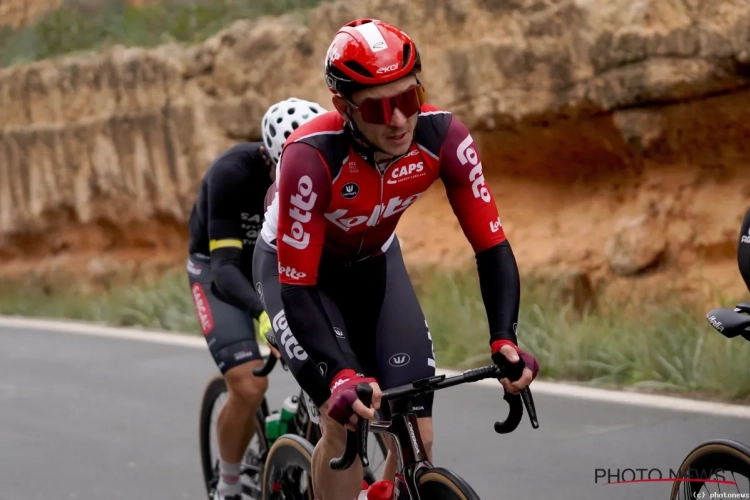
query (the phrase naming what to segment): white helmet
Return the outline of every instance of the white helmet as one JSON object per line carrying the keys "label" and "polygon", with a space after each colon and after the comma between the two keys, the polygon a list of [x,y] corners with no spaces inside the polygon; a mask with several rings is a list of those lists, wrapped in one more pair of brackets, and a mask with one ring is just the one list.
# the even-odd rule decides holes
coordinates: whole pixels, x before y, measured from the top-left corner
{"label": "white helmet", "polygon": [[282,148],[286,140],[293,131],[308,121],[327,112],[328,111],[316,103],[296,98],[290,98],[270,106],[262,120],[263,140],[272,161],[277,164],[281,154]]}

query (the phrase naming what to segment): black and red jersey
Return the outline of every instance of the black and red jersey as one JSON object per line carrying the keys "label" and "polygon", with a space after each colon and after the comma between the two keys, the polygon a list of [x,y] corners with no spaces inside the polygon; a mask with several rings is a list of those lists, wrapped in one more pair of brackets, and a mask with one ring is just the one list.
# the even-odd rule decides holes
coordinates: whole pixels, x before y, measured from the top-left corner
{"label": "black and red jersey", "polygon": [[338,113],[332,111],[307,123],[295,131],[286,141],[277,170],[276,192],[270,191],[262,234],[265,241],[277,246],[281,283],[312,285],[316,283],[318,265],[322,252],[349,261],[363,259],[384,250],[393,238],[400,217],[439,178],[444,183],[449,201],[465,235],[476,253],[501,243],[505,238],[495,202],[483,176],[481,160],[468,130],[452,113],[424,104],[415,129],[415,138],[409,151],[380,170],[361,148],[357,148]]}

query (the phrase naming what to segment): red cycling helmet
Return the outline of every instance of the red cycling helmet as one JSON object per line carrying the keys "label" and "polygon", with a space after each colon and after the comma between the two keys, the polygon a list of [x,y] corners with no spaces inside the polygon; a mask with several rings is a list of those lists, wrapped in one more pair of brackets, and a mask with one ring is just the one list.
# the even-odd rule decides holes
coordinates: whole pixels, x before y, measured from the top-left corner
{"label": "red cycling helmet", "polygon": [[421,64],[419,52],[412,39],[396,27],[376,19],[364,18],[349,22],[336,33],[326,55],[325,66],[325,75],[327,84],[332,93],[348,96],[357,91],[368,87],[392,82],[410,74],[417,74],[421,72]]}

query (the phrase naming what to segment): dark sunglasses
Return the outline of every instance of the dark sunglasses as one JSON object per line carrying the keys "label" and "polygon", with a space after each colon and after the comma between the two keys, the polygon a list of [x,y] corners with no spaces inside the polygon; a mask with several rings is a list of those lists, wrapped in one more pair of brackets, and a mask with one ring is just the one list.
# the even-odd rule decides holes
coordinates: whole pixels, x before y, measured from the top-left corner
{"label": "dark sunglasses", "polygon": [[399,109],[407,118],[418,112],[425,100],[424,96],[425,92],[423,86],[419,85],[396,95],[379,99],[371,98],[366,99],[358,105],[353,104],[350,100],[346,100],[354,109],[360,113],[362,120],[370,124],[385,125],[389,125],[391,121],[395,109]]}

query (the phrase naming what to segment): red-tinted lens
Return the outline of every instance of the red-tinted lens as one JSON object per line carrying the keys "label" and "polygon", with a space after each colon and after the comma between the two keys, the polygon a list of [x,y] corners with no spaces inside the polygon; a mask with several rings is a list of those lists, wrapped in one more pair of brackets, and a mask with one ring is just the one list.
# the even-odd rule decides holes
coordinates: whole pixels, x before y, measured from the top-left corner
{"label": "red-tinted lens", "polygon": [[380,99],[367,99],[360,104],[358,108],[363,120],[368,123],[377,124],[389,124],[394,111],[397,107],[407,118],[416,113],[421,108],[421,100],[418,86],[408,90],[397,95]]}

